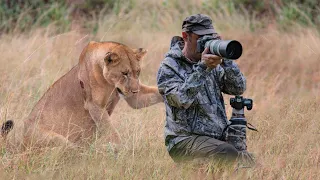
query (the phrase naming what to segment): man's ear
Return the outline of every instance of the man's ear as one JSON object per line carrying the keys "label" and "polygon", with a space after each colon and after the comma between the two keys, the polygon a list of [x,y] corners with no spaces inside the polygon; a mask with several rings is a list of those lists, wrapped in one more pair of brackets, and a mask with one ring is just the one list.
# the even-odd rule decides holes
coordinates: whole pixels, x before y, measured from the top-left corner
{"label": "man's ear", "polygon": [[183,37],[184,41],[187,41],[188,37],[188,36],[187,32],[182,32],[182,39]]}
{"label": "man's ear", "polygon": [[138,61],[139,61],[146,55],[147,51],[148,50],[141,48],[137,48],[139,49],[133,49],[133,51],[135,55],[136,56]]}
{"label": "man's ear", "polygon": [[108,52],[108,54],[107,52],[104,58],[104,60],[107,66],[113,66],[119,63],[120,61],[120,59],[118,55],[112,52]]}

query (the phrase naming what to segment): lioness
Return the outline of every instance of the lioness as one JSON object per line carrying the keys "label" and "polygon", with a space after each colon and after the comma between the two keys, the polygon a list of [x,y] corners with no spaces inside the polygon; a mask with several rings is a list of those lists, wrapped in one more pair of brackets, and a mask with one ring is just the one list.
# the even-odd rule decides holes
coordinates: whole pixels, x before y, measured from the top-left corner
{"label": "lioness", "polygon": [[[121,96],[133,108],[143,108],[163,101],[163,100],[156,87],[151,87],[141,84],[139,80],[140,68],[139,62],[147,52],[143,48],[132,49],[122,44],[114,42],[90,42],[83,50],[80,56],[78,64],[51,86],[34,107],[29,116],[24,122],[23,145],[33,144],[34,145],[52,142],[59,145],[72,144],[91,138],[96,131],[111,133],[110,139],[117,142],[117,136],[110,126],[109,119]],[[1,131],[2,136],[6,136],[13,125],[13,121],[8,121],[3,124]]]}

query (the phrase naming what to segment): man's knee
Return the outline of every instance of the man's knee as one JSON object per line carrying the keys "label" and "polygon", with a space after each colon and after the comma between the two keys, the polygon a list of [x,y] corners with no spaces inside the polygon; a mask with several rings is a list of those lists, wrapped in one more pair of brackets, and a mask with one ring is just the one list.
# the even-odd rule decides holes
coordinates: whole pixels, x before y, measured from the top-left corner
{"label": "man's knee", "polygon": [[230,144],[228,143],[222,143],[224,144],[220,144],[217,148],[216,151],[218,155],[221,155],[226,157],[227,158],[236,159],[238,156],[238,152],[236,148]]}

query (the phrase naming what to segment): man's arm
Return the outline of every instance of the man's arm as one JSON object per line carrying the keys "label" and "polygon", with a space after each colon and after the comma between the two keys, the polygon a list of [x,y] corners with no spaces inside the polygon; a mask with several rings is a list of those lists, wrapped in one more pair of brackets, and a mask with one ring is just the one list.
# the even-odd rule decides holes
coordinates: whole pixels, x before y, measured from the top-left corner
{"label": "man's arm", "polygon": [[199,62],[193,66],[194,72],[190,76],[185,79],[181,74],[179,74],[178,68],[179,68],[177,64],[173,64],[163,63],[162,64],[158,72],[157,79],[158,87],[160,94],[162,94],[168,103],[170,105],[176,107],[182,107],[186,109],[193,103],[200,88],[205,81],[205,77],[208,73],[206,70],[206,66],[203,62]]}
{"label": "man's arm", "polygon": [[220,87],[222,91],[223,92],[227,94],[234,95],[239,95],[243,94],[246,89],[246,80],[244,76],[237,65],[233,60],[224,59],[220,65],[217,69],[219,77],[219,81]]}

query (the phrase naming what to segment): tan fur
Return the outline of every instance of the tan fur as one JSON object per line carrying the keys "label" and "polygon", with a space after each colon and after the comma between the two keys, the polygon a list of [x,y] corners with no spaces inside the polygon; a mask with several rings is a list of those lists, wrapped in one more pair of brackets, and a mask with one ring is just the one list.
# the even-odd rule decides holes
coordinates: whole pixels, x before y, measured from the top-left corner
{"label": "tan fur", "polygon": [[[128,104],[133,108],[143,108],[163,101],[163,100],[156,87],[151,87],[141,84],[138,79],[140,68],[139,62],[146,53],[145,49],[131,49],[124,45],[113,42],[90,42],[81,53],[78,64],[52,85],[35,106],[29,116],[24,122],[24,134],[23,145],[41,145],[49,143],[60,144],[58,145],[81,143],[91,139],[98,129],[101,134],[110,133],[110,141],[118,142],[117,136],[109,122],[109,118],[120,98],[120,91]],[[122,73],[128,73],[127,77]]]}

